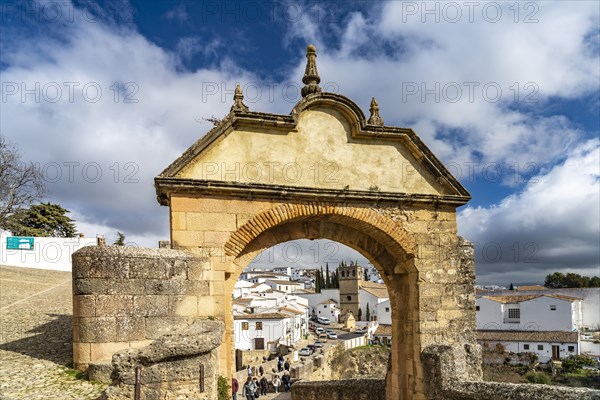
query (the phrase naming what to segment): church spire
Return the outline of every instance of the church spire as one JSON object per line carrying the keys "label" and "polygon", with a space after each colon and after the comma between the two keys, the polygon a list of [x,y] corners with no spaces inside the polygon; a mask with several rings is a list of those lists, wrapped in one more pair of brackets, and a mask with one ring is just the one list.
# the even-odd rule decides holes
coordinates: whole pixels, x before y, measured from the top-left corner
{"label": "church spire", "polygon": [[243,102],[243,93],[241,87],[239,83],[237,83],[236,86],[234,96],[234,103],[231,108],[230,112],[235,111],[248,112],[249,110],[248,106],[246,106]]}
{"label": "church spire", "polygon": [[383,126],[384,122],[383,118],[380,117],[379,112],[379,107],[377,102],[373,96],[370,106],[370,114],[371,114],[367,122],[369,124],[374,125],[378,125]]}
{"label": "church spire", "polygon": [[307,62],[304,75],[301,81],[306,85],[302,88],[301,93],[302,97],[305,97],[310,94],[317,93],[321,92],[321,88],[318,84],[320,83],[320,78],[317,71],[316,60],[316,47],[311,44],[307,46],[307,55],[306,53]]}

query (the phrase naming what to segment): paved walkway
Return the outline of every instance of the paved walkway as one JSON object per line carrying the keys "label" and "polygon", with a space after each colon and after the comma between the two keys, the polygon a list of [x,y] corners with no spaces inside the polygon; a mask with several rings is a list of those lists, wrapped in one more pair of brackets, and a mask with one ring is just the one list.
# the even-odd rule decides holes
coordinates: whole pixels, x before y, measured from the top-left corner
{"label": "paved walkway", "polygon": [[91,400],[98,397],[105,385],[93,384],[75,377],[75,372],[65,367],[72,362],[71,331],[72,301],[71,272],[63,272],[0,266],[0,400]]}

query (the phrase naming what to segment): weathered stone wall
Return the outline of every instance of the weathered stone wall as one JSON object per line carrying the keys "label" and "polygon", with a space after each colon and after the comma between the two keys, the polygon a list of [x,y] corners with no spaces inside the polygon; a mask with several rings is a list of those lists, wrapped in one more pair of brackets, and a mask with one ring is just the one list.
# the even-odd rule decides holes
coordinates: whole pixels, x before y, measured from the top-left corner
{"label": "weathered stone wall", "polygon": [[533,399],[556,400],[600,400],[600,391],[591,389],[562,387],[549,385],[517,384],[476,381],[472,375],[473,369],[468,365],[479,359],[478,353],[480,349],[461,346],[430,346],[423,353],[423,362],[426,373],[426,378],[430,384],[427,399],[432,400],[528,400]]}
{"label": "weathered stone wall", "polygon": [[355,400],[385,400],[385,380],[381,379],[358,379],[356,380],[322,381],[318,382],[297,382],[292,385],[292,399],[297,400],[346,400],[350,399]]}
{"label": "weathered stone wall", "polygon": [[140,399],[145,400],[183,399],[212,400],[217,399],[218,351],[223,336],[224,324],[219,321],[200,320],[180,332],[163,335],[143,349],[129,349],[118,352],[112,358],[113,374],[113,385],[103,393],[100,400],[129,400],[134,398],[136,379],[136,367],[140,368],[140,377],[139,381]]}
{"label": "weathered stone wall", "polygon": [[123,349],[143,347],[166,333],[186,327],[199,316],[212,314],[212,310],[204,310],[204,299],[211,294],[208,283],[203,279],[211,273],[208,259],[195,256],[187,252],[168,249],[151,249],[117,246],[90,246],[73,253],[73,361],[76,368],[83,370],[92,362],[109,359],[116,352]]}

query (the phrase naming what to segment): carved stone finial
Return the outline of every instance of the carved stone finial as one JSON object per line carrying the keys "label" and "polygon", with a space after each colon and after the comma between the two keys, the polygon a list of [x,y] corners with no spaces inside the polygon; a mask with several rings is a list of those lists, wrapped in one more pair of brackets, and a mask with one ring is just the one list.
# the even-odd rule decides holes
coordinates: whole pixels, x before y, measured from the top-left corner
{"label": "carved stone finial", "polygon": [[246,106],[243,102],[243,93],[240,85],[239,82],[236,86],[234,96],[234,103],[232,106],[230,111],[235,111],[248,112],[249,110],[248,106]]}
{"label": "carved stone finial", "polygon": [[321,92],[321,88],[318,84],[320,83],[320,78],[317,71],[316,60],[316,47],[311,44],[307,46],[307,55],[306,53],[307,62],[304,75],[301,81],[306,85],[302,88],[301,93],[302,97],[305,97],[310,94],[317,93]]}
{"label": "carved stone finial", "polygon": [[378,125],[383,126],[384,122],[383,118],[379,115],[379,107],[377,102],[373,96],[370,106],[370,114],[371,114],[367,122],[369,124],[374,125]]}

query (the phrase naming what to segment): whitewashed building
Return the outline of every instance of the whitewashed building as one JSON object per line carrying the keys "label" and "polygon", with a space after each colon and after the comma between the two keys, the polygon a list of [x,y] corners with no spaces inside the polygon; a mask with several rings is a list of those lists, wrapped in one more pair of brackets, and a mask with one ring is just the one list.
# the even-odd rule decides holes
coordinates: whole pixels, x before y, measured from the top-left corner
{"label": "whitewashed building", "polygon": [[371,320],[378,320],[378,306],[379,304],[389,300],[389,295],[385,284],[381,284],[372,282],[360,281],[359,298],[360,309],[362,310],[362,320],[366,320],[367,310],[368,305],[369,315]]}
{"label": "whitewashed building", "polygon": [[317,317],[321,317],[328,318],[332,322],[338,322],[340,313],[340,309],[335,301],[329,299],[317,305],[315,309],[316,315]]}
{"label": "whitewashed building", "polygon": [[251,289],[254,285],[253,283],[243,280],[238,280],[235,284],[233,289],[232,296],[234,299],[245,296],[251,293]]}
{"label": "whitewashed building", "polygon": [[292,276],[292,267],[288,266],[284,267],[276,267],[271,269],[272,272],[276,274],[284,275],[290,277]]}
{"label": "whitewashed building", "polygon": [[284,280],[266,280],[264,283],[269,286],[273,289],[287,293],[292,293],[297,290],[304,289],[304,285],[303,283]]}
{"label": "whitewashed building", "polygon": [[580,354],[580,348],[578,336],[578,332],[552,331],[522,331],[500,330],[479,330],[477,333],[477,339],[484,349],[488,348],[495,349],[497,344],[501,344],[506,352],[521,353],[529,352],[537,354],[540,362],[545,363],[553,359],[557,360],[571,356]]}
{"label": "whitewashed building", "polygon": [[276,312],[274,313],[251,314],[239,315],[234,315],[234,331],[235,349],[242,350],[262,350],[270,348],[273,343],[293,345],[293,334],[291,328],[292,324],[290,315]]}
{"label": "whitewashed building", "polygon": [[378,321],[380,325],[391,325],[391,309],[390,300],[388,299],[378,304],[377,305],[377,315]]}
{"label": "whitewashed building", "polygon": [[531,331],[535,330],[544,331],[574,331],[580,328],[582,321],[582,299],[563,295],[541,295],[488,296],[479,297],[476,302],[477,328],[481,330],[520,330]]}

